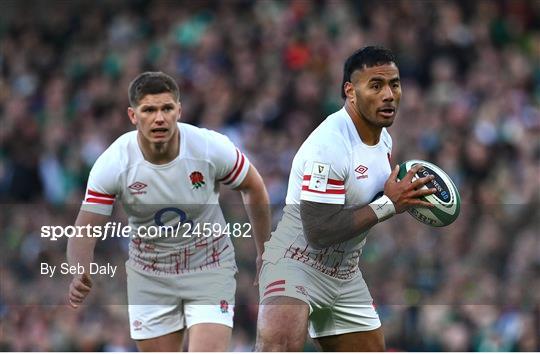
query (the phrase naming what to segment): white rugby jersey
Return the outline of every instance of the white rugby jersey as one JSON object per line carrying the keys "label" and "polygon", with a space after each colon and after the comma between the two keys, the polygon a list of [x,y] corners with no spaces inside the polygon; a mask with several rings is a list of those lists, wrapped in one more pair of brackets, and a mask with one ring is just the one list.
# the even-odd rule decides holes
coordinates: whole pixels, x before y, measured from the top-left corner
{"label": "white rugby jersey", "polygon": [[[168,164],[156,165],[145,160],[138,144],[136,131],[129,132],[119,137],[96,161],[90,173],[85,198],[80,209],[91,212],[111,216],[114,202],[119,201],[126,211],[132,232],[132,238],[129,249],[129,261],[132,266],[152,274],[175,274],[214,267],[235,266],[233,245],[229,237],[221,232],[227,230],[224,218],[218,202],[220,182],[232,188],[239,186],[247,174],[250,162],[227,137],[216,132],[177,122],[180,135],[179,155]],[[206,223],[217,232],[210,237],[196,236],[187,237],[198,223]],[[175,233],[163,233],[161,237],[138,237],[140,232],[147,236],[156,230],[155,226],[173,226]]]}
{"label": "white rugby jersey", "polygon": [[331,115],[318,127],[310,135],[300,148],[293,160],[283,217],[266,245],[264,258],[273,262],[280,258],[290,258],[307,264],[330,276],[343,279],[352,278],[358,271],[358,264],[365,238],[360,237],[320,250],[313,249],[308,244],[303,232],[299,206],[301,200],[332,204],[340,204],[346,207],[363,206],[383,195],[384,184],[391,172],[390,159],[392,144],[391,137],[383,127],[378,144],[371,146],[364,144],[360,138],[352,120],[344,108]]}

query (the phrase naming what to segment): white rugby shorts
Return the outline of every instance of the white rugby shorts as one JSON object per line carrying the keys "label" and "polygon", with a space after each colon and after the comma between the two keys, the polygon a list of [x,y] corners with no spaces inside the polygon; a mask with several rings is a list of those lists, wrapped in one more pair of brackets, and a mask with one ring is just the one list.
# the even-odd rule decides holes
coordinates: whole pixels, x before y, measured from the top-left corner
{"label": "white rugby shorts", "polygon": [[154,338],[202,323],[215,323],[233,327],[234,301],[236,288],[235,269],[231,268],[220,268],[209,270],[199,271],[177,275],[153,276],[136,269],[127,263],[126,267],[127,275],[128,307],[131,337],[135,340],[140,340]]}
{"label": "white rugby shorts", "polygon": [[273,262],[264,259],[260,275],[259,289],[260,293],[260,303],[271,297],[278,296],[291,297],[302,301],[309,305],[310,309],[309,322],[309,333],[312,338],[323,337],[348,333],[373,330],[380,327],[381,323],[368,288],[360,273],[352,279],[344,280],[334,278],[298,261],[286,258],[281,258]]}

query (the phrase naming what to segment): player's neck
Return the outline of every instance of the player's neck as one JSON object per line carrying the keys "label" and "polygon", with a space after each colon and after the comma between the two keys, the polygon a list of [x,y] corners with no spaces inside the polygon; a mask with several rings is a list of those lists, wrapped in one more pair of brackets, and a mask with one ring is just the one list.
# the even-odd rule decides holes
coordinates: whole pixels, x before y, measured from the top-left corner
{"label": "player's neck", "polygon": [[145,139],[141,138],[141,134],[138,134],[138,143],[141,149],[142,154],[147,161],[153,164],[160,165],[169,163],[177,157],[179,153],[179,132],[177,129],[173,136],[168,142],[164,143],[153,143],[149,142]]}
{"label": "player's neck", "polygon": [[345,108],[347,112],[352,120],[358,134],[363,143],[367,145],[374,146],[379,142],[382,129],[382,127],[378,127],[373,125],[369,123],[366,119],[362,118],[361,113],[357,111],[354,106],[347,100],[345,104]]}

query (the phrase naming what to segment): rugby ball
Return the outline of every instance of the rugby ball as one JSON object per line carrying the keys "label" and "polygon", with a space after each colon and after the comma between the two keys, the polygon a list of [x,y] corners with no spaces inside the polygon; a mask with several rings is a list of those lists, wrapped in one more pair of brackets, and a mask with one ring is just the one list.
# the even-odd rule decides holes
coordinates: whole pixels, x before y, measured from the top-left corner
{"label": "rugby ball", "polygon": [[435,176],[434,180],[426,184],[423,188],[437,188],[436,193],[426,196],[420,198],[433,204],[434,208],[418,207],[413,207],[407,210],[414,218],[421,222],[430,226],[440,227],[449,225],[456,220],[460,212],[460,197],[459,192],[455,185],[448,175],[439,167],[426,161],[420,160],[411,160],[401,163],[398,175],[398,179],[403,179],[407,172],[415,165],[420,164],[423,166],[413,178],[413,180],[431,175]]}

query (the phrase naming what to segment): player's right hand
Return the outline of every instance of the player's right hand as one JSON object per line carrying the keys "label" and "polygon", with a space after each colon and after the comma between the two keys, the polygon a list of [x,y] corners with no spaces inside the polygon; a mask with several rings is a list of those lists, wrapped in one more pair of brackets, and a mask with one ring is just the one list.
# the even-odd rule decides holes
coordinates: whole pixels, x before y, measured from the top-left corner
{"label": "player's right hand", "polygon": [[430,203],[419,199],[420,197],[432,194],[438,191],[434,188],[421,188],[434,179],[433,175],[416,179],[413,182],[413,178],[416,174],[423,166],[419,164],[409,170],[402,180],[398,181],[397,178],[399,171],[399,165],[396,166],[385,183],[384,190],[384,194],[393,202],[396,212],[397,213],[401,213],[414,206],[422,206],[430,208],[434,206]]}
{"label": "player's right hand", "polygon": [[88,274],[84,273],[80,275],[73,278],[69,287],[69,301],[70,305],[74,308],[78,308],[82,303],[90,291],[92,286],[92,282]]}

